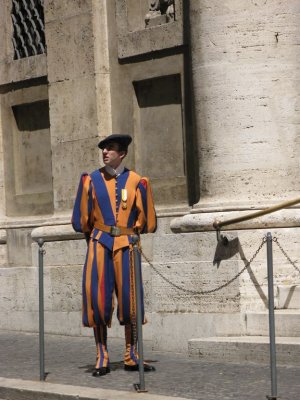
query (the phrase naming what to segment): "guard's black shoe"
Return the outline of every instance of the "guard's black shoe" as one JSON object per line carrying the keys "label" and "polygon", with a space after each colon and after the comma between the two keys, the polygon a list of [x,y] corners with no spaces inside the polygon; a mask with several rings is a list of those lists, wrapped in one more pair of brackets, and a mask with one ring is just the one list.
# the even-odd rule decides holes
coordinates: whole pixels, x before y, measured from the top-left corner
{"label": "guard's black shoe", "polygon": [[99,368],[95,368],[92,374],[92,376],[96,377],[101,376],[103,376],[107,374],[108,373],[110,373],[110,368],[108,367],[103,367]]}
{"label": "guard's black shoe", "polygon": [[[137,371],[139,370],[139,366],[138,364],[134,365],[128,365],[124,364],[124,369],[127,371]],[[156,371],[154,370],[156,370],[154,366],[145,363],[144,366],[144,372]]]}

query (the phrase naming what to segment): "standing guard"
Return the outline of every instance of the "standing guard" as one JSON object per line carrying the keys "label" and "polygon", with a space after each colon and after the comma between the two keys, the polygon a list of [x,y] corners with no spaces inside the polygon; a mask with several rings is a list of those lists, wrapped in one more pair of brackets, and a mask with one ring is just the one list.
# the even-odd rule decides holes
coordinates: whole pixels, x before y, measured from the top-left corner
{"label": "standing guard", "polygon": [[[148,178],[143,178],[136,173],[124,167],[122,163],[127,154],[128,147],[133,139],[128,135],[112,134],[101,141],[98,145],[102,152],[104,167],[95,171],[91,174],[83,173],[81,177],[73,211],[72,224],[75,231],[85,233],[88,245],[86,259],[84,266],[82,283],[83,325],[93,328],[96,345],[96,364],[92,376],[101,376],[110,372],[109,358],[107,346],[107,327],[111,327],[111,321],[114,308],[114,292],[118,301],[117,317],[121,325],[125,325],[125,339],[126,347],[124,357],[124,370],[134,371],[138,370],[138,356],[136,347],[135,306],[135,286],[133,266],[132,235],[137,234],[150,233],[156,231],[156,215],[154,207],[152,192]],[[145,324],[143,297],[143,288],[141,284],[142,317]],[[144,363],[144,371],[156,370],[153,366]]]}

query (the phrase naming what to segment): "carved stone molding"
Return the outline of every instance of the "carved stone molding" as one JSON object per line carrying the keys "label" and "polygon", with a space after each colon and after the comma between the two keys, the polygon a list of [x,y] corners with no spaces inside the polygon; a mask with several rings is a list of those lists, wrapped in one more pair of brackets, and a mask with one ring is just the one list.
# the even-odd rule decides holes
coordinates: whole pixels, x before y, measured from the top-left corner
{"label": "carved stone molding", "polygon": [[146,27],[152,26],[154,25],[158,25],[162,23],[167,23],[175,20],[175,7],[174,0],[150,0],[149,7],[149,11],[146,15],[145,17],[145,21]]}
{"label": "carved stone molding", "polygon": [[119,59],[123,59],[171,48],[178,47],[183,44],[182,9],[183,0],[150,0],[148,4],[144,4],[145,14],[138,14],[141,8],[132,6],[131,0],[116,0],[116,18],[118,33],[118,53]]}
{"label": "carved stone molding", "polygon": [[62,225],[48,226],[38,227],[32,230],[31,234],[31,238],[35,241],[41,239],[46,242],[53,241],[76,240],[80,239],[84,239],[84,235],[80,233],[76,233],[70,224],[66,225]]}
{"label": "carved stone molding", "polygon": [[[217,220],[221,221],[249,214],[249,210],[247,211],[210,212],[206,212],[194,214],[190,213],[173,219],[170,224],[171,230],[176,233],[198,232],[209,231],[214,231],[213,223]],[[284,209],[272,214],[265,215],[261,217],[241,222],[222,228],[223,231],[231,230],[256,229],[266,229],[283,228],[300,227],[300,209]]]}

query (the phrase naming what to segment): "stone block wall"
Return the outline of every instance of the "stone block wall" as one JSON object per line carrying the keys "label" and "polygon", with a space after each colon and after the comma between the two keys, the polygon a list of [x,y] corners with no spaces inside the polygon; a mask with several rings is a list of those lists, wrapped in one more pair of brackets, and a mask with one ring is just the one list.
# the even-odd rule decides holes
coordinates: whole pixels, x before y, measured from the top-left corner
{"label": "stone block wall", "polygon": [[190,6],[193,77],[195,92],[195,112],[199,133],[198,144],[201,156],[200,163],[200,178],[201,194],[200,207],[224,207],[228,204],[229,210],[235,203],[235,207],[264,206],[298,196],[299,177],[296,172],[298,168],[298,159],[295,155],[299,149],[298,109],[299,99],[299,29],[297,21],[299,16],[299,5],[297,1],[291,1],[286,4],[279,1],[226,1],[221,4],[217,1],[192,1]]}
{"label": "stone block wall", "polygon": [[97,128],[97,117],[95,75],[94,45],[93,26],[93,14],[92,1],[77,2],[71,1],[62,2],[48,1],[45,5],[45,25],[47,40],[47,67],[49,86],[49,103],[51,126],[51,140],[54,195],[54,208],[56,212],[69,211],[72,205],[72,199],[74,188],[78,183],[80,172],[91,169],[98,157],[96,145],[98,137]]}
{"label": "stone block wall", "polygon": [[[154,348],[172,351],[186,351],[189,338],[242,335],[247,333],[247,314],[265,312],[267,291],[265,246],[248,268],[230,284],[226,284],[243,269],[257,249],[268,229],[277,237],[293,261],[299,259],[299,206],[239,225],[234,225],[225,233],[229,240],[227,247],[220,243],[212,226],[214,220],[234,217],[298,195],[298,100],[299,94],[297,57],[299,37],[297,2],[262,1],[174,1],[175,16],[161,10],[151,10],[147,1],[44,0],[44,13],[47,53],[15,60],[11,41],[10,2],[6,0],[1,7],[0,22],[0,285],[3,290],[0,311],[0,329],[34,331],[38,330],[38,247],[35,241],[40,237],[45,240],[45,332],[89,336],[90,331],[81,327],[81,277],[86,245],[84,240],[72,232],[70,217],[80,174],[84,171],[91,172],[101,164],[97,142],[111,132],[131,133],[134,139],[127,158],[127,166],[151,178],[158,215],[158,232],[143,237],[143,249],[155,269],[143,260],[143,272],[148,323],[144,330],[145,339],[151,340]],[[274,244],[275,307],[284,310],[299,310],[299,274]],[[34,106],[29,131],[22,137],[23,112]],[[120,337],[124,334],[115,319],[109,335]],[[49,123],[35,129],[36,109]],[[210,293],[201,293],[224,285],[223,289]],[[18,201],[20,187],[23,197]],[[48,115],[43,114],[47,103]]]}

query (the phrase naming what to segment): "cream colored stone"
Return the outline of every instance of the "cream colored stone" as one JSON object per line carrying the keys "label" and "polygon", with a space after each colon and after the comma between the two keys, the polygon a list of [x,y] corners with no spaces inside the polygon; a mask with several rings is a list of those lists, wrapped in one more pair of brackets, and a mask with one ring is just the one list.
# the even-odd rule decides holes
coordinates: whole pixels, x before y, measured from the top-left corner
{"label": "cream colored stone", "polygon": [[[73,208],[78,186],[79,185],[80,175],[84,172],[93,172],[98,166],[98,162],[93,161],[98,157],[98,153],[97,145],[98,141],[95,137],[87,139],[81,139],[74,141],[58,143],[53,142],[52,147],[53,175],[54,175],[53,183],[54,195],[54,209],[58,212],[64,212],[69,211],[71,220],[71,209]],[[73,157],[65,157],[66,154],[71,154]],[[89,156],[89,162],[87,162],[87,153]]]}
{"label": "cream colored stone", "polygon": [[[212,222],[247,214],[299,195],[299,45],[298,0],[264,2],[200,0],[190,2],[190,31],[182,31],[181,1],[175,1],[176,21],[144,29],[141,20],[143,6],[134,8],[132,1],[45,0],[47,54],[16,61],[12,61],[11,27],[9,15],[10,2],[6,0],[0,14],[0,59],[0,243],[1,329],[38,331],[38,237],[44,240],[45,319],[47,332],[90,336],[92,331],[81,326],[81,283],[86,244],[82,235],[73,232],[70,221],[80,173],[93,171],[102,163],[97,141],[112,132],[131,133],[134,139],[125,164],[152,178],[159,219],[157,233],[142,237],[143,250],[159,273],[178,286],[195,291],[212,289],[224,284],[240,272],[255,253],[267,232],[271,231],[297,266],[299,257],[299,206],[225,228],[220,233],[229,240],[227,247],[218,241]],[[144,337],[157,350],[187,351],[188,339],[267,334],[267,270],[265,244],[250,266],[229,285],[212,294],[198,295],[178,290],[165,280],[143,260],[143,271],[146,311],[149,322],[144,328]],[[53,193],[50,215],[40,215],[42,210],[32,205],[32,215],[6,217],[11,203],[7,193],[13,172],[6,159],[13,158],[8,151],[7,140],[15,148],[10,132],[12,119],[11,106],[49,99],[50,126]],[[298,336],[300,275],[273,242],[274,270],[274,290],[278,335]],[[150,96],[150,90],[139,97],[135,88],[166,81],[176,75],[179,96]],[[122,339],[124,333],[114,315],[110,336]],[[180,47],[190,34],[191,60]],[[243,354],[253,354],[253,346],[242,343]],[[209,346],[223,354],[223,347],[216,341]],[[192,87],[187,86],[190,73]],[[169,91],[165,83],[160,89]]]}
{"label": "cream colored stone", "polygon": [[285,284],[287,285],[278,285],[277,289],[278,291],[278,307],[284,309],[298,309],[299,311],[300,297],[300,285],[298,282],[298,286],[295,284],[291,285]]}
{"label": "cream colored stone", "polygon": [[[269,342],[269,338],[265,337],[257,336],[255,337],[218,337],[195,339],[189,340],[189,354],[205,361],[226,362],[243,362],[268,363],[270,358]],[[276,347],[276,359],[278,364],[294,366],[298,366],[300,359],[300,339],[295,337],[293,338],[281,338],[277,340]]]}
{"label": "cream colored stone", "polygon": [[[181,217],[174,218],[171,222],[170,227],[175,232],[185,232],[206,231],[215,230],[213,224],[220,221],[222,230],[243,229],[256,229],[267,228],[272,229],[280,227],[282,228],[289,227],[299,227],[300,223],[300,213],[298,209],[283,209],[267,215],[256,217],[255,218],[222,226],[222,222],[226,222],[241,217],[246,217],[264,210],[231,211],[229,212],[223,212],[221,209],[220,212],[207,212],[187,214]],[[272,207],[272,205],[268,205],[265,209]]]}
{"label": "cream colored stone", "polygon": [[48,39],[47,45],[48,53],[47,59],[48,67],[48,78],[50,83],[70,79],[74,79],[90,75],[94,73],[93,47],[93,36],[91,20],[91,13],[83,9],[82,13],[63,19],[57,19],[45,22],[45,28]]}
{"label": "cream colored stone", "polygon": [[[143,21],[146,15],[142,18],[141,13],[141,9],[146,9],[145,5],[141,7],[134,7],[131,0],[123,0],[116,3],[116,20],[118,28],[118,55],[120,59],[137,56],[143,54],[161,50],[165,48],[170,48],[180,46],[183,44],[182,10],[182,0],[175,0],[176,17],[174,21],[160,25],[145,28]],[[135,27],[132,26],[134,20]]]}
{"label": "cream colored stone", "polygon": [[[112,87],[113,83],[111,77],[111,59],[109,50],[110,48],[111,37],[109,37],[108,21],[110,9],[106,7],[106,2],[100,2],[93,0],[93,17],[92,21],[93,25],[94,43],[95,75],[96,96],[97,100],[96,104],[97,110],[97,132],[99,137],[102,138],[106,136],[108,132],[112,132]],[[97,39],[101,37],[101,42]],[[119,80],[116,81],[120,84]]]}
{"label": "cream colored stone", "polygon": [[25,79],[39,78],[47,75],[47,60],[44,54],[34,56],[30,57],[11,62],[8,64],[4,63],[0,63],[0,84],[8,84],[13,81],[19,81]]}
{"label": "cream colored stone", "polygon": [[[92,388],[79,386],[58,384],[41,381],[33,381],[17,379],[10,379],[1,377],[0,382],[1,396],[11,396],[18,397],[22,396],[24,398],[28,397],[39,398],[55,397],[70,398],[79,398],[83,400],[114,400],[122,397],[123,400],[131,400],[133,396],[132,392],[99,388]],[[173,397],[157,395],[152,393],[136,392],[133,397],[139,400],[143,399],[150,400],[172,400]],[[177,397],[177,400],[188,400],[187,398]]]}
{"label": "cream colored stone", "polygon": [[[202,261],[188,261],[184,262],[172,262],[160,264],[154,262],[154,266],[158,273],[154,272],[152,276],[152,281],[153,311],[162,312],[222,312],[237,311],[239,308],[239,288],[238,281],[236,281],[224,290],[220,290],[213,294],[196,294],[199,292],[215,289],[224,284],[235,275],[238,271],[233,268],[233,262],[224,262],[220,268],[216,266],[212,267],[210,263]],[[178,287],[183,288],[183,290],[178,289],[162,278],[159,274],[163,275],[166,279]],[[185,292],[184,289],[191,292]]]}
{"label": "cream colored stone", "polygon": [[[95,88],[95,81],[94,77],[88,76],[78,79],[52,83],[49,88],[49,102],[51,122],[56,129],[52,132],[51,138],[53,146],[64,142],[68,142],[83,139],[87,140],[98,137],[95,124],[96,110],[95,97],[96,99]],[[96,138],[94,143],[97,144]]]}
{"label": "cream colored stone", "polygon": [[5,244],[0,244],[0,267],[7,267],[8,265],[7,247]]}
{"label": "cream colored stone", "polygon": [[0,316],[2,323],[0,323],[0,330],[9,331],[32,332],[38,332],[39,328],[39,318],[38,311],[31,311],[23,310],[19,311],[19,310],[10,309],[8,310],[0,310]]}
{"label": "cream colored stone", "polygon": [[[83,234],[77,233],[74,230],[71,224],[66,225],[58,225],[48,226],[36,228],[32,230],[31,235],[32,239],[36,241],[41,238],[45,242],[66,241],[72,239],[81,239],[85,236]],[[69,245],[69,242],[63,242],[63,245]]]}
{"label": "cream colored stone", "polygon": [[[276,336],[281,337],[300,337],[300,325],[299,321],[300,317],[300,312],[293,310],[275,310],[275,330]],[[256,336],[260,335],[267,336],[269,335],[269,316],[267,311],[263,312],[248,312],[245,314],[246,328],[246,334],[252,336]]]}
{"label": "cream colored stone", "polygon": [[0,229],[0,244],[5,244],[7,241],[7,235],[6,230],[2,229]]}
{"label": "cream colored stone", "polygon": [[[282,8],[282,3],[278,1],[272,3],[257,5],[234,1],[229,1],[221,5],[217,0],[209,3],[192,1],[191,6],[192,63],[195,93],[196,118],[199,130],[200,178],[201,198],[199,206],[222,204],[229,207],[238,200],[242,204],[254,205],[258,200],[287,199],[298,196],[299,178],[296,172],[298,167],[298,161],[295,155],[299,144],[297,138],[298,127],[292,122],[295,112],[299,98],[299,83],[294,72],[299,68],[297,61],[298,48],[293,45],[298,41],[300,32],[295,17],[298,11],[295,0],[288,5],[294,11],[288,14]],[[289,35],[289,43],[284,40]]]}
{"label": "cream colored stone", "polygon": [[[149,326],[152,330],[152,340],[154,349],[160,351],[166,351],[164,350],[186,353],[188,350],[188,342],[190,338],[205,337],[209,337],[217,335],[234,335],[238,332],[241,332],[242,326],[239,313],[221,314],[223,313],[186,313],[152,313],[149,317]],[[171,331],[173,335],[169,335]]]}
{"label": "cream colored stone", "polygon": [[46,21],[49,22],[53,20],[70,18],[71,17],[77,16],[84,13],[91,12],[92,10],[92,0],[69,0],[62,2],[55,0],[44,0],[44,13]]}
{"label": "cream colored stone", "polygon": [[[2,290],[2,311],[13,313],[21,311],[27,312],[38,311],[38,292],[37,288],[38,280],[38,271],[34,268],[24,268],[20,267],[18,268],[1,268],[0,278]],[[5,328],[6,323],[6,319],[1,319],[1,325],[2,329]]]}
{"label": "cream colored stone", "polygon": [[[12,267],[32,267],[31,248],[30,250],[32,240],[30,234],[32,229],[28,228],[20,228],[16,229],[7,229],[7,245],[8,265]],[[15,250],[18,249],[18,251]]]}
{"label": "cream colored stone", "polygon": [[[48,90],[46,85],[39,84],[32,87],[19,88],[2,95],[1,104],[1,113],[3,117],[3,133],[2,138],[3,150],[4,185],[5,183],[5,214],[14,216],[21,215],[45,214],[51,212],[53,203],[52,184],[50,140],[48,109]],[[37,122],[36,115],[40,115],[40,120]]]}

